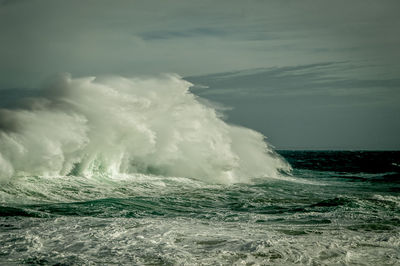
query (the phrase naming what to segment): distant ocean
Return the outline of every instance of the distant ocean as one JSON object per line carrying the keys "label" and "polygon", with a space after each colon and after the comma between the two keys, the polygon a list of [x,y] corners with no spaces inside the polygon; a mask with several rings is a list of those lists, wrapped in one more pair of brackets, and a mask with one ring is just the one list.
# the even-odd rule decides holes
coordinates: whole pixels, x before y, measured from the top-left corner
{"label": "distant ocean", "polygon": [[99,81],[89,78],[75,80],[68,77],[56,82],[52,91],[45,87],[38,98],[24,100],[24,105],[0,110],[0,265],[283,265],[400,265],[400,151],[274,151],[263,139],[262,135],[252,130],[225,124],[214,110],[201,104],[187,90],[188,84],[173,76],[149,80],[116,78]]}

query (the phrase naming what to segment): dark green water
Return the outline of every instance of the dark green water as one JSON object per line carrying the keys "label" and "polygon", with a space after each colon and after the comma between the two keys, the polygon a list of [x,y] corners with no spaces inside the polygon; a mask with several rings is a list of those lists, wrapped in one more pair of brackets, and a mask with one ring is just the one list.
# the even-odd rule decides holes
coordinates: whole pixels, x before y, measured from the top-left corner
{"label": "dark green water", "polygon": [[0,186],[0,265],[35,264],[53,265],[112,264],[161,265],[288,265],[297,264],[320,265],[400,265],[400,152],[318,152],[280,151],[281,155],[285,157],[294,168],[292,175],[276,179],[258,179],[249,184],[219,185],[186,178],[141,175],[114,177],[100,176],[89,178],[72,176],[54,177],[32,176],[20,176]]}

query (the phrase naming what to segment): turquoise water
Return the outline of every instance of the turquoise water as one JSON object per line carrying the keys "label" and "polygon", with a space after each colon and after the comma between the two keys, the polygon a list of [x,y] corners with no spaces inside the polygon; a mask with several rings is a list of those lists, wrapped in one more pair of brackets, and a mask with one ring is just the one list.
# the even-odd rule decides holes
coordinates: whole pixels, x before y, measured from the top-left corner
{"label": "turquoise water", "polygon": [[54,264],[71,265],[92,264],[185,265],[201,264],[212,265],[272,265],[308,264],[313,265],[398,265],[400,261],[400,182],[398,168],[399,152],[370,153],[340,152],[280,152],[295,167],[291,175],[283,175],[279,178],[256,179],[249,183],[240,183],[228,185],[210,183],[188,178],[168,177],[153,175],[94,176],[90,178],[75,176],[44,177],[40,176],[20,176],[0,188],[0,264]]}

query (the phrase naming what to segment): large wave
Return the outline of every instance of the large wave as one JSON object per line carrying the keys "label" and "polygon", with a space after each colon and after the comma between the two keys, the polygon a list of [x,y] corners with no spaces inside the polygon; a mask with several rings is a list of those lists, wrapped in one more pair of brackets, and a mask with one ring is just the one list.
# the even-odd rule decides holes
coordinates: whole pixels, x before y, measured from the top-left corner
{"label": "large wave", "polygon": [[199,102],[197,97],[189,91],[190,83],[175,75],[166,75],[155,78],[133,78],[111,77],[104,78],[88,77],[74,79],[66,73],[55,79],[41,89],[38,97],[26,99],[24,107],[0,110],[0,179],[8,180],[14,176],[24,175],[67,176],[90,176],[101,174],[109,176],[139,173],[144,174],[195,178],[210,182],[226,183],[245,182],[256,177],[277,177],[281,170],[287,170],[291,167],[274,153],[271,147],[265,142],[262,134],[249,129],[226,124],[214,109]]}

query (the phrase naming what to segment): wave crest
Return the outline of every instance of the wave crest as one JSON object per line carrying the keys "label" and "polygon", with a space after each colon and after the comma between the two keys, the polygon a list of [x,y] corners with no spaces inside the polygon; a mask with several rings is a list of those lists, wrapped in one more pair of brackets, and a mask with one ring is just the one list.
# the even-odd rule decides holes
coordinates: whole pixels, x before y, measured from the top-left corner
{"label": "wave crest", "polygon": [[179,176],[200,179],[205,181],[222,183],[245,182],[254,177],[278,177],[280,170],[289,170],[290,166],[279,157],[264,140],[263,135],[250,129],[226,124],[213,108],[201,104],[188,88],[193,85],[176,75],[166,75],[155,78],[133,78],[113,77],[101,78],[89,77],[74,79],[69,75],[62,75],[40,90],[40,96],[29,100],[25,108],[0,110],[0,178],[8,179],[15,175],[73,175],[92,176],[96,172],[113,176],[122,173],[140,173],[170,176]]}

